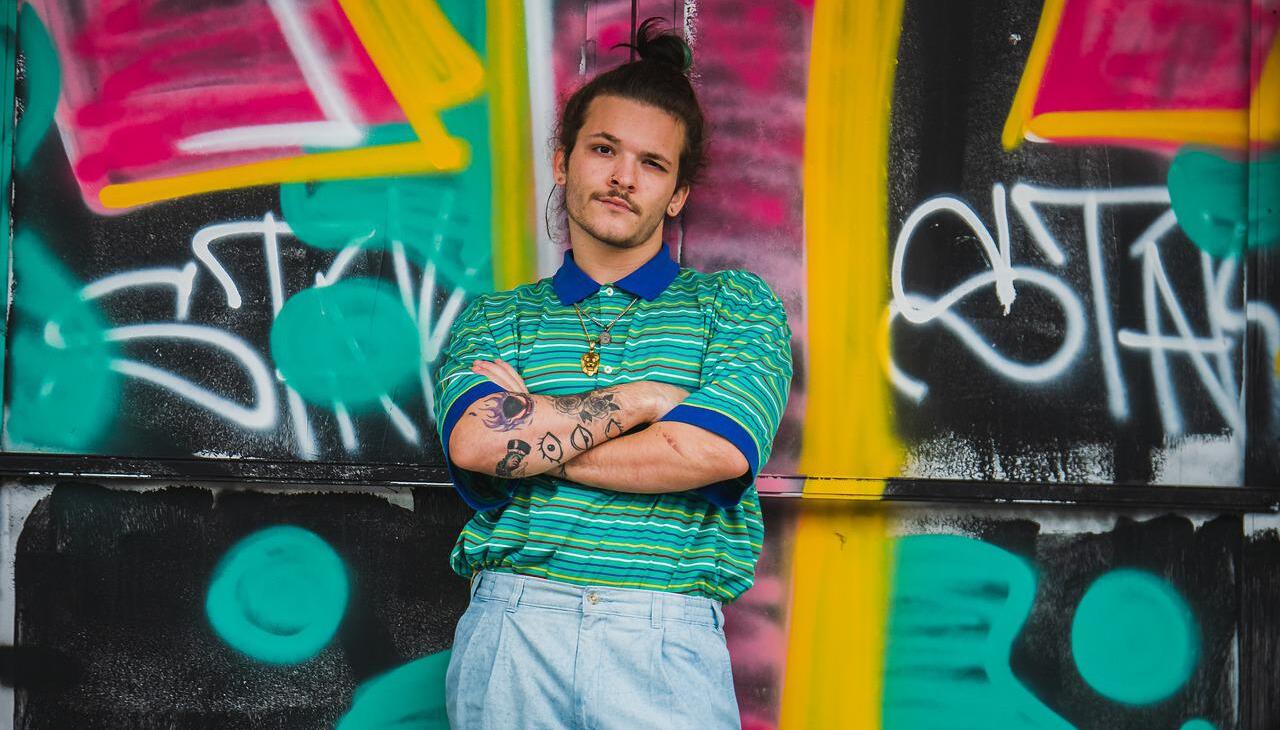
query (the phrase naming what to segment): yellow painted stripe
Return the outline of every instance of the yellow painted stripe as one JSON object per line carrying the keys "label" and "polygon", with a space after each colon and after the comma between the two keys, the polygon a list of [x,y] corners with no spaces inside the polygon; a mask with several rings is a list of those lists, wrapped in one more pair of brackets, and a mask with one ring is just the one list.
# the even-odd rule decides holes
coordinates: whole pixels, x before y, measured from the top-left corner
{"label": "yellow painted stripe", "polygon": [[780,721],[781,728],[854,728],[872,730],[881,726],[884,642],[886,627],[891,553],[883,505],[805,499],[802,503],[795,535],[789,625],[789,642]]}
{"label": "yellow painted stripe", "polygon": [[490,145],[492,160],[492,216],[494,283],[496,289],[505,290],[535,279],[535,269],[533,180],[523,3],[504,0],[488,0],[486,8],[490,127]]}
{"label": "yellow painted stripe", "polygon": [[[1029,120],[1026,130],[1033,137],[1049,140],[1082,139],[1115,139],[1146,140],[1176,144],[1201,144],[1222,147],[1245,148],[1250,138],[1248,110],[1170,110],[1055,112],[1038,115]],[[1279,136],[1262,141],[1276,141]]]}
{"label": "yellow painted stripe", "polygon": [[[804,436],[799,464],[800,473],[869,478],[897,476],[904,454],[893,429],[890,397],[878,353],[887,350],[885,320],[889,260],[887,170],[891,99],[904,0],[817,0],[814,13],[806,118],[804,177],[808,324],[808,374]],[[881,717],[889,552],[882,505],[806,498],[799,514],[793,548],[787,658],[781,706],[782,728],[879,728]],[[805,497],[833,496],[842,489],[841,480],[808,480]]]}
{"label": "yellow painted stripe", "polygon": [[1025,137],[1050,51],[1054,42],[1066,0],[1045,0],[1035,38],[1018,88],[1002,134],[1002,144],[1006,150],[1015,149]]}
{"label": "yellow painted stripe", "polygon": [[[875,343],[885,333],[881,324],[887,304],[889,264],[887,170],[889,119],[902,1],[819,0],[815,8],[806,116],[804,192],[807,273],[808,379],[799,473],[879,479],[898,476],[903,452],[893,430],[890,395]],[[806,483],[806,493],[841,488],[839,480]]]}
{"label": "yellow painted stripe", "polygon": [[450,138],[430,144],[414,142],[338,151],[239,165],[178,176],[104,186],[98,197],[105,208],[120,209],[209,192],[275,184],[341,179],[351,179],[451,172],[463,170],[469,162],[469,149],[463,141]]}

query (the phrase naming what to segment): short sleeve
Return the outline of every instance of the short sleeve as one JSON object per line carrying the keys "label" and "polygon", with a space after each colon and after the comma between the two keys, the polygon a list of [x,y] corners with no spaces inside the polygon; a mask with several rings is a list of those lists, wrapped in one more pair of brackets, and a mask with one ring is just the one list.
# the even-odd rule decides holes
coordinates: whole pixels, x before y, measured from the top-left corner
{"label": "short sleeve", "polygon": [[695,425],[725,438],[741,451],[750,468],[738,478],[709,485],[697,491],[719,507],[733,507],[753,482],[759,469],[768,459],[787,399],[792,374],[791,335],[782,303],[765,282],[757,275],[742,271],[728,271],[719,273],[720,285],[713,306],[713,317],[702,372],[701,386],[660,420]]}
{"label": "short sleeve", "polygon": [[482,295],[474,300],[454,322],[434,380],[434,395],[437,431],[447,467],[454,485],[465,502],[474,509],[484,511],[503,506],[510,498],[510,481],[463,469],[454,464],[449,454],[449,440],[453,429],[475,400],[503,391],[501,387],[471,370],[471,364],[478,359],[493,360],[499,356],[486,316],[485,299]]}

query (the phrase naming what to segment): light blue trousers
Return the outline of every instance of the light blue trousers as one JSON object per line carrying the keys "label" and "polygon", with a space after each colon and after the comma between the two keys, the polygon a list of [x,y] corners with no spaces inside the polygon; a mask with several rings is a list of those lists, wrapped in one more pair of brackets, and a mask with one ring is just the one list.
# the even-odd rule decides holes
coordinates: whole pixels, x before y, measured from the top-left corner
{"label": "light blue trousers", "polygon": [[647,590],[583,587],[536,578],[485,571],[472,582],[470,605],[458,623],[446,684],[448,715],[453,728],[511,730],[530,728],[597,730],[683,729],[716,730],[740,727],[720,604],[705,598]]}

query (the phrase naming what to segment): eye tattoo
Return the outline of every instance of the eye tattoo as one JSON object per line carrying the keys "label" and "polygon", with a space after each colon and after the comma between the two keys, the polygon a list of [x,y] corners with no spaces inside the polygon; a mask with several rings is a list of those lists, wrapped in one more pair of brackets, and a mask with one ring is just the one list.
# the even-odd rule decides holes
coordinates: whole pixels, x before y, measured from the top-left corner
{"label": "eye tattoo", "polygon": [[513,476],[522,468],[525,457],[529,455],[531,449],[528,443],[514,439],[507,443],[508,452],[495,468],[495,474],[499,477],[509,478]]}
{"label": "eye tattoo", "polygon": [[545,460],[558,464],[562,462],[564,457],[562,445],[559,439],[553,434],[548,432],[538,441],[538,446],[540,453]]}
{"label": "eye tattoo", "polygon": [[588,429],[580,425],[577,425],[571,435],[570,441],[572,446],[579,451],[585,451],[591,448],[594,442],[594,438]]}
{"label": "eye tattoo", "polygon": [[485,400],[482,406],[488,413],[483,417],[486,427],[503,432],[510,431],[527,423],[533,417],[534,401],[528,394],[520,393],[505,393],[495,395]]}
{"label": "eye tattoo", "polygon": [[606,424],[604,432],[606,438],[614,438],[622,435],[624,431],[621,423],[616,419],[610,418],[608,423]]}

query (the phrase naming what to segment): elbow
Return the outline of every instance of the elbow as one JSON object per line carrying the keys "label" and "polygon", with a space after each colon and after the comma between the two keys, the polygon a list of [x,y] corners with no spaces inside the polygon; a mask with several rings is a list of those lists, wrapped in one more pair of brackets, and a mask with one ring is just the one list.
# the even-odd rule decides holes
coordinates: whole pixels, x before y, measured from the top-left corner
{"label": "elbow", "polygon": [[735,479],[742,476],[750,471],[750,466],[746,458],[736,447],[731,444],[727,444],[723,456],[719,462],[724,468],[724,474],[721,480],[726,480]]}
{"label": "elbow", "polygon": [[749,463],[740,450],[727,439],[696,427],[689,427],[696,436],[690,439],[682,439],[668,428],[652,429],[658,431],[678,460],[682,462],[701,477],[700,481],[711,483],[739,478],[750,470]]}
{"label": "elbow", "polygon": [[486,471],[481,465],[483,461],[483,456],[478,448],[477,439],[468,436],[464,423],[459,422],[450,434],[448,446],[448,458],[457,467],[467,471],[478,472]]}

